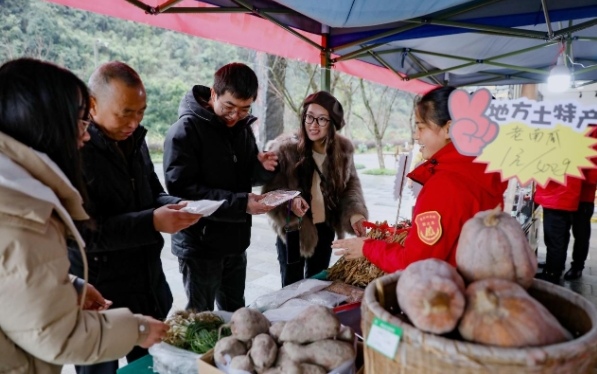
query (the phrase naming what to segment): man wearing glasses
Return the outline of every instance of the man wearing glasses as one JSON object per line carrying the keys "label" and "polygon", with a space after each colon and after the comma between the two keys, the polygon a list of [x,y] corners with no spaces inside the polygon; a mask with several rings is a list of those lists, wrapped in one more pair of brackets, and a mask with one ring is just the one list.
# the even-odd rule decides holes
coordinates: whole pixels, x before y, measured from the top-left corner
{"label": "man wearing glasses", "polygon": [[252,69],[242,63],[229,63],[215,72],[213,88],[196,85],[182,99],[179,108],[179,119],[171,127],[167,133],[164,146],[164,172],[168,191],[187,200],[225,200],[224,204],[213,214],[200,220],[197,224],[172,235],[172,251],[178,258],[188,299],[187,309],[191,308],[198,311],[213,310],[215,301],[219,309],[232,312],[244,306],[244,295],[246,272],[246,250],[250,244],[251,228],[251,215],[267,213],[272,208],[260,202],[261,196],[251,193],[252,186],[262,184],[272,178],[278,161],[274,153],[259,153],[251,125],[257,118],[251,115],[251,106],[257,97],[258,81]]}

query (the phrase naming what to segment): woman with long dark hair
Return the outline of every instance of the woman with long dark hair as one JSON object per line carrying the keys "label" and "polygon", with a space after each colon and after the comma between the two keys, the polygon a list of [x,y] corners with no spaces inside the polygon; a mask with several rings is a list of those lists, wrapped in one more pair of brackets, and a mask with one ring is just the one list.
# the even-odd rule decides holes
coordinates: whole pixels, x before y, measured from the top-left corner
{"label": "woman with long dark hair", "polygon": [[136,345],[147,347],[160,340],[167,330],[166,325],[149,317],[134,315],[125,309],[104,310],[110,305],[94,288],[68,274],[69,265],[66,242],[67,238],[75,240],[82,250],[84,243],[73,222],[89,219],[83,208],[84,185],[82,181],[78,148],[88,139],[89,96],[85,84],[69,71],[46,62],[24,58],[7,62],[0,67],[0,305],[0,372],[37,373],[60,373],[62,363],[91,363],[122,357]]}
{"label": "woman with long dark hair", "polygon": [[417,198],[413,211],[413,225],[410,229],[403,245],[399,243],[388,243],[382,240],[355,238],[334,241],[333,247],[339,249],[336,254],[345,255],[348,260],[364,257],[386,272],[392,272],[406,268],[410,263],[429,258],[441,259],[455,266],[456,249],[462,225],[480,211],[492,209],[499,205],[503,205],[503,194],[507,186],[507,182],[502,182],[500,174],[495,172],[485,173],[486,165],[473,162],[476,157],[461,155],[451,141],[450,130],[452,120],[448,106],[449,97],[455,88],[447,86],[434,89],[421,97],[415,105],[415,131],[414,138],[418,141],[424,161],[407,176],[423,186]]}
{"label": "woman with long dark hair", "polygon": [[336,234],[341,238],[346,233],[364,235],[363,221],[368,217],[360,182],[353,162],[354,147],[350,141],[337,132],[345,125],[342,104],[329,92],[321,91],[308,96],[303,102],[301,116],[301,126],[296,136],[279,138],[273,143],[272,148],[278,155],[279,171],[275,178],[263,188],[263,193],[277,189],[298,190],[301,194],[289,203],[278,207],[268,213],[278,234],[276,243],[283,286],[314,275],[328,268],[331,256],[331,244]]}

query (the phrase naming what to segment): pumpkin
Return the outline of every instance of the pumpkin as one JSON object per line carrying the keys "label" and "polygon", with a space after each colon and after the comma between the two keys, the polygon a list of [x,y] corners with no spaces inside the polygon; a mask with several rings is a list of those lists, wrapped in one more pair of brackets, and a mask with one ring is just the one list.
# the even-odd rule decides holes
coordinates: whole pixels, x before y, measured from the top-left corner
{"label": "pumpkin", "polygon": [[471,282],[488,278],[499,278],[513,281],[526,288],[530,287],[537,270],[537,260],[518,221],[507,213],[502,212],[499,206],[494,209],[477,213],[463,225],[457,246],[456,259],[457,269],[467,282]]}
{"label": "pumpkin", "polygon": [[543,305],[529,295],[526,290],[516,283],[506,280],[494,278],[471,283],[466,290],[467,306],[458,328],[460,333],[464,339],[475,342],[503,347],[516,347],[539,346],[558,343],[572,339],[571,335]]}
{"label": "pumpkin", "polygon": [[452,331],[456,326],[463,313],[465,305],[465,299],[464,295],[465,287],[464,281],[454,268],[446,262],[436,259],[428,259],[412,263],[403,271],[398,281],[396,290],[400,308],[409,318],[415,327],[423,331],[440,334]]}

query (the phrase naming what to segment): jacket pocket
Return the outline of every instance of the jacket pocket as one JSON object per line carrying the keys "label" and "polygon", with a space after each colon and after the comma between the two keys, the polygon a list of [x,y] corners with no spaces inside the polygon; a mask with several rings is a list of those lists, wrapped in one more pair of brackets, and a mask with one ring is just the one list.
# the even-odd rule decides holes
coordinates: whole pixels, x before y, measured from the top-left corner
{"label": "jacket pocket", "polygon": [[179,252],[181,256],[190,256],[196,253],[200,255],[209,253],[212,254],[218,254],[217,258],[228,254],[237,254],[243,252],[249,245],[251,228],[250,223],[245,222],[236,224],[234,223],[217,222],[206,220],[200,220],[198,224],[178,234],[173,235],[173,245],[176,247],[175,252]]}

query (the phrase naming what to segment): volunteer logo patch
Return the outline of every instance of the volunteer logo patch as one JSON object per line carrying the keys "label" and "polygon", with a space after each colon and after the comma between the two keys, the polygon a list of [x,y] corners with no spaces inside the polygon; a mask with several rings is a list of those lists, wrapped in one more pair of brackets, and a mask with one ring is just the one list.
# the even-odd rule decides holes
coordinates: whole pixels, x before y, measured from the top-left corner
{"label": "volunteer logo patch", "polygon": [[442,234],[441,218],[440,214],[436,211],[430,211],[421,213],[416,216],[415,221],[417,225],[417,230],[418,236],[421,241],[426,244],[431,245],[435,244],[440,238]]}

